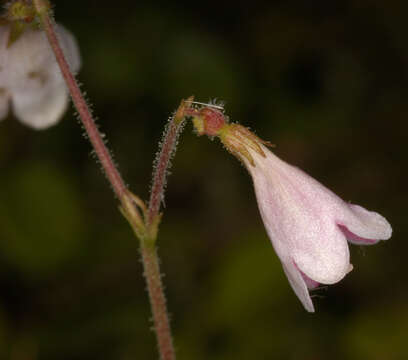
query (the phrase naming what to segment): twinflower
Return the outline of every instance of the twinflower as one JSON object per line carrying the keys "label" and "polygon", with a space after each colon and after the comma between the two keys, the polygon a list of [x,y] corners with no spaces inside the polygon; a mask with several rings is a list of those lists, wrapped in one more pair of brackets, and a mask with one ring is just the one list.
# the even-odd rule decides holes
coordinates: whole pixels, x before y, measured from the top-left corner
{"label": "twinflower", "polygon": [[345,202],[332,192],[301,170],[284,162],[276,156],[266,147],[267,143],[258,138],[246,128],[238,124],[229,124],[220,109],[205,108],[195,114],[193,119],[197,133],[218,136],[227,149],[243,162],[252,177],[259,209],[267,232],[291,286],[307,311],[314,312],[314,307],[308,290],[315,288],[321,284],[333,284],[339,282],[352,268],[347,241],[361,245],[370,245],[391,238],[392,228],[385,218],[375,212],[369,211],[360,206]]}
{"label": "twinflower", "polygon": [[[66,110],[69,98],[67,89],[51,48],[43,31],[31,28],[26,29],[15,41],[9,42],[11,25],[2,25],[0,29],[0,120],[6,118],[11,107],[15,116],[23,123],[35,129],[44,129],[58,122]],[[57,32],[64,52],[74,73],[80,69],[80,59],[79,50],[73,35],[61,26],[57,25]]]}

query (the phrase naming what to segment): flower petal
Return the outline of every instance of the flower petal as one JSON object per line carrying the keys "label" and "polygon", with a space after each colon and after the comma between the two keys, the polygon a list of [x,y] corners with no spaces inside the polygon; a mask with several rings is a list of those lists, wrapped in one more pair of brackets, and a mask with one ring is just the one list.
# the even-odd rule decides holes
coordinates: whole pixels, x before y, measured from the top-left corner
{"label": "flower petal", "polygon": [[287,260],[289,261],[282,262],[282,266],[292,288],[307,311],[314,312],[314,307],[313,303],[309,294],[308,288],[304,279],[301,273],[298,269],[293,261]]}
{"label": "flower petal", "polygon": [[68,104],[68,96],[66,87],[64,83],[60,83],[52,86],[48,86],[40,91],[35,91],[35,89],[28,89],[14,94],[12,101],[13,109],[16,117],[18,117],[21,122],[37,130],[45,129],[57,123],[65,112]]}
{"label": "flower petal", "polygon": [[[326,227],[321,227],[321,233],[314,232],[312,226],[310,226],[310,234],[304,234],[303,240],[298,241],[295,248],[291,251],[292,257],[299,268],[303,273],[316,282],[324,284],[332,284],[341,280],[347,273],[350,266],[348,245],[344,235],[334,224],[331,229]],[[306,233],[309,229],[305,228]]]}
{"label": "flower petal", "polygon": [[342,225],[338,225],[340,229],[344,234],[349,242],[350,242],[357,245],[369,245],[376,244],[379,240],[372,239],[368,239],[360,237],[354,234],[347,229],[348,228]]}
{"label": "flower petal", "polygon": [[309,290],[310,289],[314,289],[318,287],[319,287],[320,283],[315,281],[310,278],[305,274],[301,271],[300,271],[303,278]]}
{"label": "flower petal", "polygon": [[392,234],[392,228],[386,219],[378,213],[366,210],[366,209],[360,206],[351,204],[347,204],[349,210],[342,213],[338,221],[338,225],[344,233],[348,240],[353,243],[363,245],[374,244],[381,240],[386,240],[390,238]]}
{"label": "flower petal", "polygon": [[72,71],[76,72],[80,69],[81,65],[81,59],[78,45],[75,38],[70,31],[69,31],[64,27],[62,25],[58,24],[56,28],[60,43],[61,46]]}

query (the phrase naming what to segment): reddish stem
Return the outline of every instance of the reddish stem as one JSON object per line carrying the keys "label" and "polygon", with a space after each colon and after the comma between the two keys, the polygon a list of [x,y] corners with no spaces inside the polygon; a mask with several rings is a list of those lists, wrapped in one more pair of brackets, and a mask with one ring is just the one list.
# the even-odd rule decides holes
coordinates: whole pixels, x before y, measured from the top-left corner
{"label": "reddish stem", "polygon": [[[46,12],[40,13],[43,26],[60,68],[62,74],[65,80],[75,106],[78,112],[83,125],[88,135],[90,141],[112,187],[117,197],[122,201],[127,192],[127,189],[118,170],[114,164],[111,156],[102,138],[92,117],[91,113],[67,62],[58,40],[51,18]],[[36,8],[38,1],[35,0]]]}
{"label": "reddish stem", "polygon": [[161,147],[153,175],[153,183],[149,201],[148,210],[147,225],[150,225],[159,212],[161,202],[164,197],[166,178],[167,173],[171,157],[174,151],[180,127],[180,125],[176,123],[174,116],[168,125],[168,127],[164,137],[163,143]]}
{"label": "reddish stem", "polygon": [[160,209],[160,204],[164,197],[166,178],[171,158],[176,148],[178,136],[182,128],[185,116],[190,116],[191,107],[190,106],[193,99],[193,95],[186,100],[182,100],[180,105],[168,124],[165,133],[164,139],[161,146],[154,171],[153,176],[153,183],[149,201],[147,221],[147,225],[151,224],[158,214]]}
{"label": "reddish stem", "polygon": [[146,279],[150,301],[153,312],[153,318],[160,356],[161,360],[176,360],[171,331],[165,297],[161,277],[158,257],[156,247],[146,244],[141,247],[142,258],[144,266],[144,274]]}
{"label": "reddish stem", "polygon": [[[71,72],[60,45],[54,29],[53,23],[48,13],[48,8],[44,0],[33,0],[34,4],[40,16],[43,26],[69,90],[75,106],[91,142],[116,195],[122,203],[127,215],[131,217],[129,221],[138,235],[139,214],[132,199],[128,192],[119,172],[116,168],[92,117],[91,113]],[[175,360],[175,356],[166,304],[161,277],[158,257],[154,243],[155,239],[142,239],[141,245],[142,258],[154,321],[160,356],[161,360]],[[170,122],[161,151],[154,175],[152,191],[148,212],[147,225],[150,225],[157,216],[163,194],[166,174],[170,158],[174,149],[183,116],[182,106]]]}

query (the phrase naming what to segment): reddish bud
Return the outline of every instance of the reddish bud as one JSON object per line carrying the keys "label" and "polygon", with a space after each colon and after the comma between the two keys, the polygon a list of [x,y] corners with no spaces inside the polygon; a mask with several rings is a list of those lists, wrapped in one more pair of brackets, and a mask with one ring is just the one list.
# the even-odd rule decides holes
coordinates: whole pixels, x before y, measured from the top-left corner
{"label": "reddish bud", "polygon": [[220,129],[222,129],[227,122],[224,114],[220,111],[216,109],[208,107],[204,107],[206,108],[201,109],[199,113],[199,117],[201,117],[203,122],[203,128],[201,132],[209,136],[215,136],[219,134]]}

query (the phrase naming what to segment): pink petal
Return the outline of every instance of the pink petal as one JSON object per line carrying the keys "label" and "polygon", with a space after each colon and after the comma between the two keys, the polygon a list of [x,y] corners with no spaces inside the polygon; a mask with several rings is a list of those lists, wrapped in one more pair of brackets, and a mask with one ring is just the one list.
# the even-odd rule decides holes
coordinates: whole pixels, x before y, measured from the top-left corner
{"label": "pink petal", "polygon": [[[362,207],[357,205],[344,203],[348,207],[342,210],[338,217],[337,224],[339,225],[349,241],[358,244],[373,244],[381,240],[386,240],[390,238],[392,234],[392,229],[386,218],[375,212],[369,211]],[[343,231],[345,227],[347,231]]]}
{"label": "pink petal", "polygon": [[301,271],[300,272],[308,288],[309,289],[313,289],[317,288],[320,284],[320,283],[315,281],[310,278],[305,274]]}
{"label": "pink petal", "polygon": [[[323,284],[334,284],[341,280],[348,272],[350,264],[350,259],[348,245],[344,234],[333,223],[333,226],[316,226],[320,231],[313,231],[313,226],[310,224],[303,235],[304,242],[300,236],[300,240],[290,249],[290,253],[298,268],[309,278],[316,282]],[[319,225],[318,220],[315,224]]]}
{"label": "pink petal", "polygon": [[346,237],[348,241],[354,244],[361,245],[371,245],[376,243],[380,241],[377,239],[368,239],[360,237],[356,235],[351,232],[343,225],[338,225],[338,226],[342,232],[343,232]]}
{"label": "pink petal", "polygon": [[282,266],[292,288],[307,311],[314,312],[314,307],[313,303],[309,294],[308,288],[304,279],[301,273],[298,269],[293,261],[290,260],[286,261],[282,261]]}

